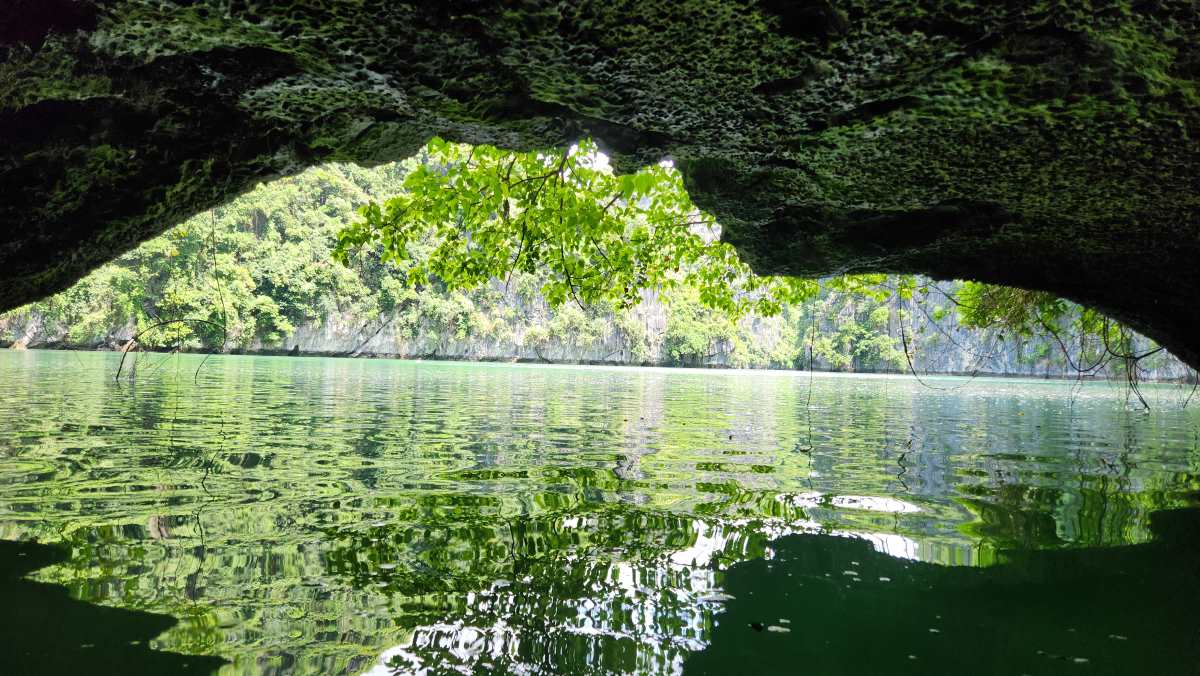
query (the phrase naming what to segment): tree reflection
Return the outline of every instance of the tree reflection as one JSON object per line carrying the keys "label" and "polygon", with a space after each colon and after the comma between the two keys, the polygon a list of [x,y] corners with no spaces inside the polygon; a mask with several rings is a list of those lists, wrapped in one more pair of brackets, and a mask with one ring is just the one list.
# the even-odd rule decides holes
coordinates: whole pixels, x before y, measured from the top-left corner
{"label": "tree reflection", "polygon": [[[1071,403],[1047,385],[981,382],[953,397],[885,379],[814,379],[810,406],[807,378],[614,370],[245,358],[213,359],[194,381],[195,359],[180,356],[179,379],[140,377],[136,388],[115,389],[108,369],[79,372],[79,362],[102,364],[107,355],[36,355],[36,369],[0,364],[11,387],[0,394],[0,539],[56,539],[71,550],[70,558],[36,573],[38,581],[62,584],[79,600],[172,615],[181,621],[154,641],[162,650],[227,656],[230,672],[357,673],[369,668],[510,669],[676,672],[695,654],[719,651],[730,615],[749,596],[733,589],[738,570],[782,570],[779,539],[798,534],[818,536],[810,547],[835,553],[860,540],[852,560],[931,571],[916,579],[943,584],[943,566],[994,566],[1013,559],[1008,552],[1131,545],[1151,540],[1150,514],[1197,503],[1200,471],[1191,411],[1131,417],[1094,392]],[[1123,611],[1081,603],[1095,615],[1118,619]],[[1076,602],[1050,595],[1050,605]]]}
{"label": "tree reflection", "polygon": [[[357,586],[387,594],[397,621],[406,628],[403,640],[383,652],[372,673],[461,671],[679,673],[693,652],[723,650],[721,636],[795,615],[799,603],[804,617],[777,629],[831,634],[835,653],[817,673],[852,673],[837,666],[853,663],[851,625],[887,623],[868,619],[875,604],[894,608],[883,613],[888,622],[918,621],[963,610],[962,594],[983,585],[997,604],[1007,594],[994,585],[1023,590],[1020,602],[999,609],[1021,623],[1051,608],[1087,608],[1086,596],[1137,569],[1165,571],[1145,598],[1163,598],[1163,585],[1178,585],[1185,594],[1197,587],[1179,574],[1200,560],[1177,556],[1179,537],[1166,543],[1114,550],[1081,548],[1059,556],[995,549],[975,562],[996,564],[994,568],[957,568],[918,561],[944,552],[893,533],[835,530],[803,517],[823,504],[886,513],[909,513],[915,508],[897,500],[805,494],[775,497],[785,512],[753,519],[705,519],[626,507],[601,506],[587,511],[568,511],[500,522],[441,513],[442,526],[380,524],[342,537],[328,556],[329,569]],[[820,629],[821,617],[840,613],[849,593],[859,604],[842,626]],[[1071,569],[1089,568],[1095,576],[1070,581]],[[1000,527],[1012,522],[1012,515],[990,510],[982,518],[1000,517]],[[792,604],[791,610],[762,611],[754,596],[777,608]],[[744,622],[739,608],[749,603],[758,615]],[[810,585],[784,602],[777,593]],[[735,673],[735,659],[712,673]],[[762,571],[770,571],[771,584],[754,582]]]}
{"label": "tree reflection", "polygon": [[500,523],[475,522],[443,529],[372,527],[345,540],[329,556],[330,569],[361,586],[375,588],[390,596],[398,619],[409,627],[405,640],[384,653],[376,669],[383,673],[430,669],[436,671],[489,669],[564,672],[588,669],[612,672],[677,673],[687,653],[704,648],[722,597],[719,585],[724,563],[762,555],[770,535],[749,524],[738,526],[651,511],[603,508],[590,511],[554,513]]}

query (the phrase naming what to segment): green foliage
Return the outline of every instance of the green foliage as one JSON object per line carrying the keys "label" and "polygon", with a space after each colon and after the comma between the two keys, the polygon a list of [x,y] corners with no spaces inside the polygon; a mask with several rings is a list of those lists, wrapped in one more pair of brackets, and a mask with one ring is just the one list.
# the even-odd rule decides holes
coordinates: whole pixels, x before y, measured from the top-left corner
{"label": "green foliage", "polygon": [[625,356],[629,362],[637,364],[650,362],[653,354],[649,331],[639,316],[634,312],[618,312],[614,318],[614,325],[623,337],[627,352]]}
{"label": "green foliage", "polygon": [[1061,334],[1070,334],[1072,341],[1080,344],[1080,360],[1085,361],[1102,359],[1105,354],[1118,357],[1133,354],[1135,338],[1131,330],[1093,309],[1081,307],[1047,293],[971,282],[965,282],[957,294],[960,319],[964,325],[973,328],[986,328],[996,326],[1022,337],[1053,335],[1062,341]]}
{"label": "green foliage", "polygon": [[493,147],[452,144],[436,138],[428,143],[422,163],[406,176],[401,193],[381,204],[372,202],[361,209],[362,220],[340,231],[336,255],[343,262],[362,247],[380,245],[383,259],[403,269],[408,283],[417,287],[438,280],[452,288],[473,289],[517,272],[544,275],[541,291],[551,306],[557,307],[572,299],[579,306],[607,301],[623,309],[638,303],[641,289],[686,285],[696,289],[701,303],[735,316],[752,312],[777,315],[785,303],[801,301],[816,291],[815,282],[756,276],[729,245],[717,241],[717,223],[693,205],[676,170],[663,164],[643,168],[636,173],[616,177],[601,161],[594,143],[586,138],[570,149],[515,153]]}
{"label": "green foliage", "polygon": [[804,308],[804,330],[799,337],[805,349],[811,346],[814,359],[836,370],[869,371],[905,368],[906,363],[899,335],[899,326],[893,326],[892,316],[893,306],[888,295],[880,291],[884,285],[898,280],[840,278],[826,283],[821,297]]}
{"label": "green foliage", "polygon": [[1027,347],[1021,355],[1021,362],[1030,363],[1061,361],[1066,370],[1082,374],[1115,373],[1124,378],[1143,406],[1148,407],[1136,385],[1146,368],[1164,367],[1167,357],[1163,348],[1138,335],[1129,328],[1093,309],[1079,306],[1047,293],[969,282],[961,286],[957,297],[960,319],[964,326],[978,329],[995,327],[1021,339],[1040,338],[1045,342]]}
{"label": "green foliage", "polygon": [[668,317],[664,342],[664,349],[667,357],[673,364],[694,366],[703,365],[719,353],[720,348],[736,341],[737,325],[728,315],[705,305],[698,290],[688,287],[675,290],[666,300],[673,310]]}
{"label": "green foliage", "polygon": [[1033,335],[1042,327],[1057,324],[1068,311],[1068,303],[1048,293],[972,282],[967,282],[958,290],[959,313],[964,325],[975,328],[987,328],[998,325],[1006,327],[1011,331],[1026,336]]}
{"label": "green foliage", "polygon": [[394,308],[396,287],[375,254],[354,257],[355,271],[331,261],[335,234],[347,215],[370,198],[369,190],[391,191],[404,171],[399,164],[376,171],[333,164],[267,184],[225,206],[197,216],[96,271],[67,292],[15,312],[37,312],[47,325],[64,327],[66,341],[79,345],[116,344],[137,334],[143,346],[193,349],[246,348],[258,339],[267,344],[281,343],[302,322],[319,321],[331,310],[352,310],[366,318]]}

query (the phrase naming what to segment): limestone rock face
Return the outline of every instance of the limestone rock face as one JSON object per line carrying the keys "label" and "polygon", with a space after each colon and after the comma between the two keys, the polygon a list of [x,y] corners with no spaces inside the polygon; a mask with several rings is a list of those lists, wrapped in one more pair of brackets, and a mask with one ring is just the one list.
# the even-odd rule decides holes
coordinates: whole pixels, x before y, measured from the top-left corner
{"label": "limestone rock face", "polygon": [[7,0],[0,9],[0,309],[16,306],[65,287],[90,269],[182,219],[270,179],[330,159],[374,163],[408,157],[432,135],[521,149],[564,144],[585,133],[595,136],[621,170],[670,156],[683,171],[695,201],[718,216],[729,238],[760,272],[812,275],[854,271],[916,272],[1049,290],[1106,311],[1160,341],[1193,366],[1200,363],[1200,162],[1200,11],[1192,0],[1133,0],[1072,3],[964,0],[722,0],[525,2],[352,0]]}

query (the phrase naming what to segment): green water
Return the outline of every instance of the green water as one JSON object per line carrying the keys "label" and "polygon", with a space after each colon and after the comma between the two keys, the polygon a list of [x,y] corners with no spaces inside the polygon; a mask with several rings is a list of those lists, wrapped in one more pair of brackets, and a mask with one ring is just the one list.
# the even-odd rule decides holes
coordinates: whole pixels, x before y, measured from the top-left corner
{"label": "green water", "polygon": [[[906,378],[809,376],[804,374],[247,357],[201,357],[143,357],[132,380],[115,385],[116,354],[3,351],[0,355],[0,539],[58,544],[60,553],[19,584],[63,585],[80,608],[138,610],[150,649],[226,659],[221,673],[564,672],[609,673],[876,673],[1194,673],[1200,661],[1200,530],[1192,508],[1200,504],[1200,413],[1179,408],[1186,391],[1164,385],[1146,389],[1153,413],[1132,409],[1117,385],[938,378],[932,390]],[[25,654],[25,667],[91,650],[70,623],[49,638],[22,636],[25,592],[12,592],[0,651]],[[157,637],[146,612],[179,620]]]}

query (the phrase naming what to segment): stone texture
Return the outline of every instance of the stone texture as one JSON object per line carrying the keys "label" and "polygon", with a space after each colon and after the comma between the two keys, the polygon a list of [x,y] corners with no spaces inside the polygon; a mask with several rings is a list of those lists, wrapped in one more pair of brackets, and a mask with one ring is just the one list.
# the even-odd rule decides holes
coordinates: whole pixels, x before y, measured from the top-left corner
{"label": "stone texture", "polygon": [[0,306],[13,307],[63,288],[92,268],[178,221],[264,181],[329,159],[374,163],[410,156],[431,135],[522,149],[565,143],[582,134],[595,135],[620,169],[672,156],[698,203],[717,214],[728,237],[759,271],[811,275],[851,271],[917,272],[1045,289],[1104,310],[1163,343],[1191,365],[1200,364],[1200,318],[1193,308],[1200,291],[1200,144],[1200,9],[1190,1],[990,2],[960,0],[564,2],[476,2],[400,3],[389,0],[254,2],[247,0],[10,0],[0,10]]}

